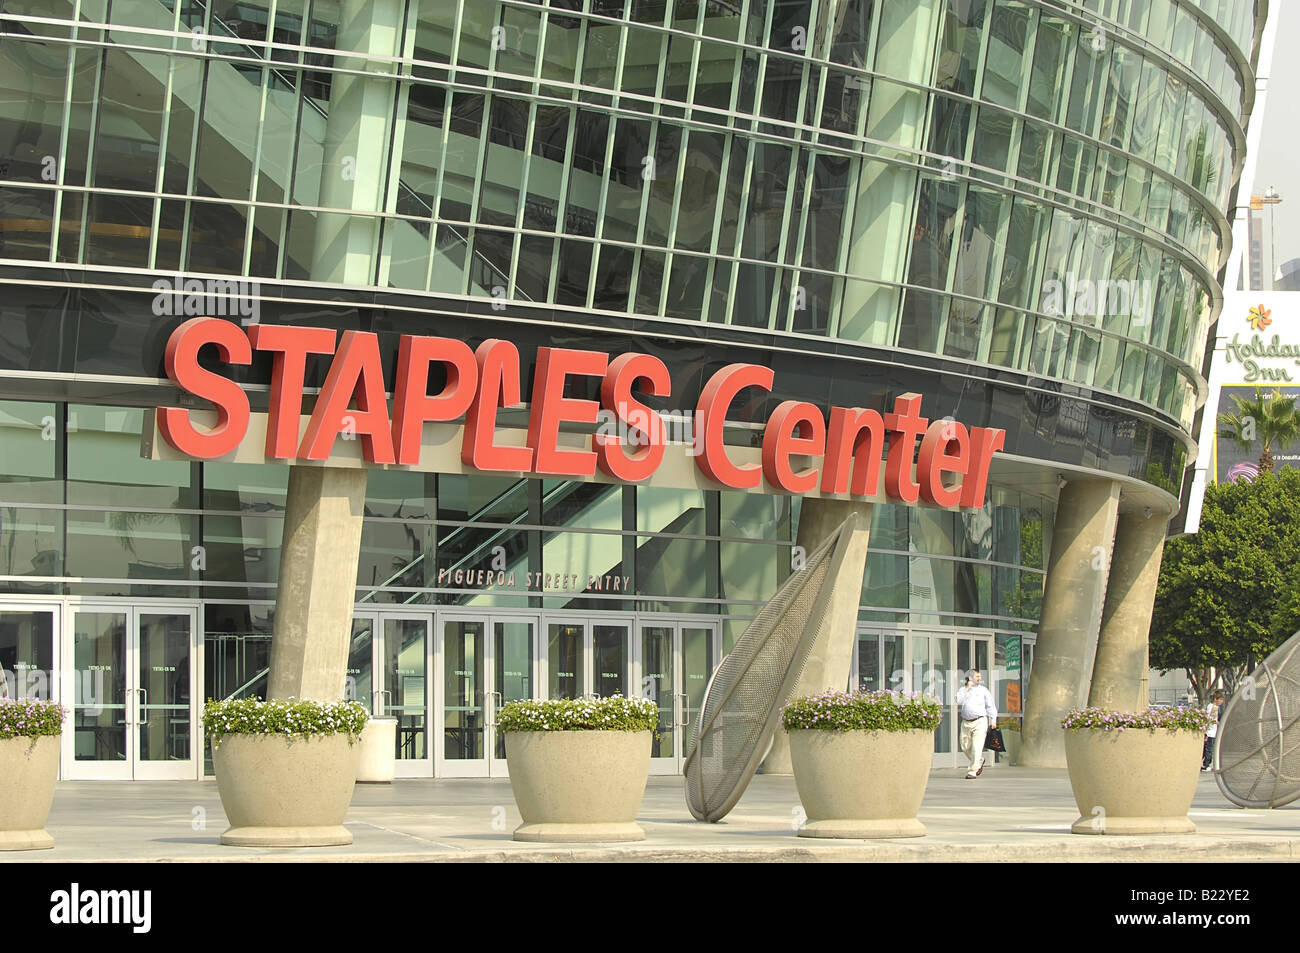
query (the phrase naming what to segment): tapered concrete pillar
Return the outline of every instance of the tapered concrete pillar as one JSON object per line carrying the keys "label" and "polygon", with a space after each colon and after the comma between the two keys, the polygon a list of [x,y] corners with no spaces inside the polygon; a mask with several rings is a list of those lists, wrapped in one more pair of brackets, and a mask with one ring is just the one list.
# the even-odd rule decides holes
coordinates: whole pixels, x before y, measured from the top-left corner
{"label": "tapered concrete pillar", "polygon": [[1043,605],[1026,706],[1019,763],[1024,766],[1065,767],[1064,736],[1059,722],[1069,710],[1086,702],[1100,626],[1118,514],[1119,486],[1111,481],[1070,481],[1059,493]]}
{"label": "tapered concrete pillar", "polygon": [[363,469],[293,466],[290,473],[278,585],[268,692],[270,698],[296,697],[324,701],[340,701],[344,692],[368,473]]}
{"label": "tapered concrete pillar", "polygon": [[1167,527],[1166,518],[1160,514],[1124,513],[1119,518],[1088,704],[1116,711],[1135,711],[1147,708],[1148,698],[1145,692],[1150,624]]}
{"label": "tapered concrete pillar", "polygon": [[[872,504],[855,501],[805,499],[801,505],[796,544],[806,553],[814,552],[853,512],[859,515],[858,528],[853,534],[838,579],[826,581],[833,589],[828,615],[828,637],[815,643],[793,697],[799,697],[823,691],[829,688],[843,691],[848,683],[868,547]],[[792,774],[788,735],[778,727],[771,750],[760,768],[764,774]]]}

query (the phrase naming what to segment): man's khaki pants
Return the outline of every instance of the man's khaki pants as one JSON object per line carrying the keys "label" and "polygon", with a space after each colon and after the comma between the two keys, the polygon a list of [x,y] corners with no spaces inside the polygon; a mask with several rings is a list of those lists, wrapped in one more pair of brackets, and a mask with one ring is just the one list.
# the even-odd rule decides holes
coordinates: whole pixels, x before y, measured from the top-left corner
{"label": "man's khaki pants", "polygon": [[984,758],[984,744],[988,729],[988,719],[986,715],[972,720],[963,720],[961,727],[960,743],[962,752],[971,760],[968,774],[973,775],[978,772],[982,766]]}

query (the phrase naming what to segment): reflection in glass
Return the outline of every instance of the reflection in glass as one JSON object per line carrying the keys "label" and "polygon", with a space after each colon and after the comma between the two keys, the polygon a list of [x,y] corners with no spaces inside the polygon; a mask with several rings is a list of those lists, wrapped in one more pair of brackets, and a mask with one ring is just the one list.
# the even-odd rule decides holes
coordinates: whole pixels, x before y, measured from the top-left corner
{"label": "reflection in glass", "polygon": [[684,713],[687,726],[684,730],[684,751],[690,751],[690,740],[694,735],[700,710],[703,704],[709,678],[712,674],[715,665],[712,628],[684,626],[681,631],[682,645],[683,680],[682,689],[685,695],[686,709]]}
{"label": "reflection in glass", "polygon": [[641,626],[642,648],[642,675],[646,696],[657,704],[659,715],[657,734],[652,746],[652,757],[668,757],[674,755],[674,734],[673,729],[674,707],[673,684],[673,630],[671,626]]}
{"label": "reflection in glass", "polygon": [[[397,757],[401,759],[423,759],[427,757],[426,727],[426,689],[427,671],[426,648],[426,621],[418,619],[384,619],[384,650],[385,657],[384,682],[389,692],[383,715],[398,718],[397,743]],[[481,640],[481,624],[478,628]]]}
{"label": "reflection in glass", "polygon": [[[513,700],[532,698],[532,670],[534,655],[534,625],[530,622],[506,622],[498,621],[494,625],[495,690],[498,694],[498,702],[502,705]],[[505,756],[504,734],[496,733],[495,757],[502,760]]]}
{"label": "reflection in glass", "polygon": [[550,698],[576,698],[581,694],[582,670],[582,644],[585,627],[581,624],[553,623],[548,626],[548,657],[549,663],[548,686]]}
{"label": "reflection in glass", "polygon": [[139,617],[139,685],[145,690],[139,697],[140,713],[138,758],[142,761],[188,760],[191,756],[190,741],[191,730],[190,669],[191,621],[189,614],[167,614],[141,613]]}
{"label": "reflection in glass", "polygon": [[372,619],[364,616],[354,616],[347,668],[345,698],[361,703],[369,713],[374,714],[373,699],[373,655],[374,623]]}
{"label": "reflection in glass", "polygon": [[484,644],[484,622],[451,621],[445,622],[443,648],[444,672],[444,757],[450,760],[470,760],[483,758],[484,738],[482,687]]}
{"label": "reflection in glass", "polygon": [[48,610],[28,611],[8,609],[0,611],[0,677],[5,680],[0,686],[0,697],[48,699],[52,697],[54,613]]}
{"label": "reflection in glass", "polygon": [[595,694],[601,697],[609,697],[616,694],[627,696],[627,640],[628,628],[623,625],[594,625],[593,630]]}
{"label": "reflection in glass", "polygon": [[73,717],[75,758],[79,761],[124,761],[126,757],[126,614],[118,612],[77,611],[74,616],[73,654]]}

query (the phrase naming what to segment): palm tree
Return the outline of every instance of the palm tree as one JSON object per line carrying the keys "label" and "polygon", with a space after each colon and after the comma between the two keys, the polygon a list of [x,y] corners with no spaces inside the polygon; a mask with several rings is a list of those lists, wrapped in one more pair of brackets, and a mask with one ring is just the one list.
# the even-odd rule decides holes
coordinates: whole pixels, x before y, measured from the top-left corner
{"label": "palm tree", "polygon": [[1258,465],[1261,472],[1274,470],[1273,448],[1280,449],[1300,438],[1300,410],[1296,405],[1298,397],[1286,397],[1276,388],[1270,395],[1262,394],[1257,388],[1253,399],[1232,396],[1237,408],[1237,412],[1220,414],[1218,420],[1220,428],[1218,436],[1232,441],[1244,449],[1251,449],[1257,440],[1263,443]]}

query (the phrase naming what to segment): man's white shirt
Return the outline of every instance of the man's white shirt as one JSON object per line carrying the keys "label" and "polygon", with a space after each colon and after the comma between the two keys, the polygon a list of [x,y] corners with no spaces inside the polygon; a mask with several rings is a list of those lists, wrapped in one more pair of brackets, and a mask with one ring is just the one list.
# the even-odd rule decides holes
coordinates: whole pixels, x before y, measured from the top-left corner
{"label": "man's white shirt", "polygon": [[983,684],[961,688],[957,693],[956,699],[960,712],[960,717],[965,720],[981,717],[988,717],[991,723],[997,721],[997,712],[991,692]]}

